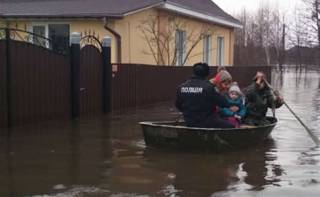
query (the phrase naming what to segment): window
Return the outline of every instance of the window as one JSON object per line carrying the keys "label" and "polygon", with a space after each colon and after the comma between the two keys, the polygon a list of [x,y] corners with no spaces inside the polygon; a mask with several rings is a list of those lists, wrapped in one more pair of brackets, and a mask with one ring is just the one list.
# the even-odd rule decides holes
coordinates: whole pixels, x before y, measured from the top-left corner
{"label": "window", "polygon": [[44,47],[46,47],[46,41],[40,37],[36,36],[39,35],[43,37],[46,37],[46,30],[45,26],[41,25],[35,25],[37,26],[33,26],[32,32],[37,35],[32,35],[32,40],[34,44]]}
{"label": "window", "polygon": [[30,29],[33,33],[50,39],[51,40],[50,45],[43,39],[40,38],[35,35],[32,37],[32,41],[34,44],[53,49],[53,50],[58,52],[64,54],[68,53],[70,38],[70,26],[67,24],[49,24],[43,23],[45,24],[40,23],[42,24],[36,24],[32,25]]}
{"label": "window", "polygon": [[176,33],[176,65],[178,66],[182,66],[185,60],[186,52],[186,33],[185,31],[177,30]]}
{"label": "window", "polygon": [[209,66],[211,63],[211,56],[212,50],[211,45],[212,47],[212,42],[211,35],[206,35],[203,40],[203,62],[207,63]]}
{"label": "window", "polygon": [[48,27],[48,32],[49,38],[51,41],[50,49],[51,48],[56,51],[66,54],[68,51],[70,40],[70,30],[69,25],[65,24],[49,24]]}
{"label": "window", "polygon": [[224,64],[224,38],[222,37],[218,37],[217,40],[217,66],[223,66]]}

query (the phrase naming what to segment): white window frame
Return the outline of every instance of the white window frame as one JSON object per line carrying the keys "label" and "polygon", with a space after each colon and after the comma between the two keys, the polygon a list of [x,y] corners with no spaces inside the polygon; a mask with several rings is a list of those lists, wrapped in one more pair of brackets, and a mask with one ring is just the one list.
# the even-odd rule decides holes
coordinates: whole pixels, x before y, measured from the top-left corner
{"label": "white window frame", "polygon": [[187,45],[186,36],[186,32],[185,30],[177,29],[176,32],[175,45],[176,43],[176,65],[179,66],[183,66],[183,62],[185,61],[186,57],[186,43]]}
{"label": "white window frame", "polygon": [[[27,29],[29,32],[34,33],[33,31],[33,27],[36,26],[44,26],[45,28],[45,36],[48,40],[49,38],[49,25],[61,24],[65,25],[69,25],[70,28],[70,25],[71,27],[70,22],[32,22],[28,27]],[[50,43],[46,43],[46,48],[48,48],[51,46],[47,45]],[[70,33],[69,40],[71,40],[71,32],[68,33]],[[31,36],[31,41],[33,44],[33,40]]]}
{"label": "white window frame", "polygon": [[[45,38],[48,38],[49,37],[48,33],[49,35],[48,29],[49,23],[43,23],[37,22],[39,23],[30,23],[32,24],[28,26],[28,31],[32,33],[34,33],[33,28],[35,26],[44,26],[45,28]],[[33,44],[34,43],[33,40],[33,36],[31,36],[30,40]],[[46,42],[46,48],[49,48],[49,44],[50,43]]]}
{"label": "white window frame", "polygon": [[217,66],[224,66],[225,54],[225,40],[223,36],[218,36],[217,39]]}
{"label": "white window frame", "polygon": [[212,56],[212,36],[210,35],[205,35],[203,41],[203,62],[207,63],[209,66],[212,62],[211,63]]}

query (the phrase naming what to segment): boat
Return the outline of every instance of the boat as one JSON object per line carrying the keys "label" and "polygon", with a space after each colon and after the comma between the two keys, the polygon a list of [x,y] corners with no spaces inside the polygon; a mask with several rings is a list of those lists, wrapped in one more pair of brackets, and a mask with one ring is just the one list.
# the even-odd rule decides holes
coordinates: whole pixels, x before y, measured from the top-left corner
{"label": "boat", "polygon": [[255,127],[251,126],[242,126],[239,128],[226,129],[212,128],[199,128],[187,127],[183,121],[179,122],[175,121],[141,122],[140,123],[146,145],[152,147],[174,148],[181,149],[197,149],[218,150],[245,148],[257,145],[267,139],[277,123],[277,119],[272,117],[266,117],[270,121],[270,125],[259,126]]}

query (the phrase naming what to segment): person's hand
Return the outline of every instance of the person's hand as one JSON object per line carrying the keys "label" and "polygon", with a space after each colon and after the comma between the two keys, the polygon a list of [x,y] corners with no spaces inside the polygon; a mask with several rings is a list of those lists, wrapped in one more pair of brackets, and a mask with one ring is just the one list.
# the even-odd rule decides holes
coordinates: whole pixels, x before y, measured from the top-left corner
{"label": "person's hand", "polygon": [[284,100],[283,96],[281,96],[279,91],[277,90],[274,91],[275,99],[276,101],[282,104],[283,102],[284,104]]}
{"label": "person's hand", "polygon": [[278,95],[276,98],[277,102],[281,103],[282,105],[284,102],[284,98],[282,96]]}
{"label": "person's hand", "polygon": [[241,120],[242,119],[241,116],[237,115],[233,116],[238,120]]}
{"label": "person's hand", "polygon": [[238,111],[239,111],[239,107],[235,106],[230,107],[230,110],[234,113]]}

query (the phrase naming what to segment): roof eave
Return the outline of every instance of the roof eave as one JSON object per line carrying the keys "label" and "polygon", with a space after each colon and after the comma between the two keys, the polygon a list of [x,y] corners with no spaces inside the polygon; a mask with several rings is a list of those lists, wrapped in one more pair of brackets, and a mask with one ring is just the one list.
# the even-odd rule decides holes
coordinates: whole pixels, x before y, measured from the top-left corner
{"label": "roof eave", "polygon": [[157,3],[150,5],[134,10],[132,10],[123,14],[123,16],[126,16],[134,14],[148,9],[155,8],[161,6],[165,5],[164,4],[164,2],[160,2],[158,3]]}
{"label": "roof eave", "polygon": [[196,18],[218,24],[229,27],[236,28],[243,28],[243,26],[241,24],[237,23],[231,21],[205,14],[188,9],[174,4],[170,3],[167,2],[159,6],[160,9],[162,9],[180,14]]}
{"label": "roof eave", "polygon": [[124,17],[120,15],[0,15],[0,18],[34,18],[102,18],[107,17],[109,18],[120,19]]}

